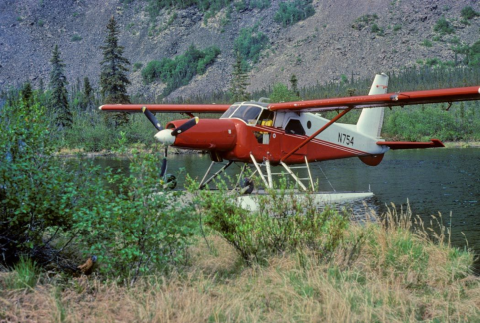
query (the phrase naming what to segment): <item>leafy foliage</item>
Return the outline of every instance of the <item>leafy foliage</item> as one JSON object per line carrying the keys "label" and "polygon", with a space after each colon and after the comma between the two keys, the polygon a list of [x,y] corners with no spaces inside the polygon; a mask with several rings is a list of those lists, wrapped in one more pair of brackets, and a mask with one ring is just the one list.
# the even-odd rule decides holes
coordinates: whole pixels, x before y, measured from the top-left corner
{"label": "leafy foliage", "polygon": [[471,6],[466,6],[468,7],[464,7],[461,11],[461,15],[463,19],[468,20],[472,19],[478,16],[480,16],[480,13],[476,12]]}
{"label": "leafy foliage", "polygon": [[234,41],[234,48],[235,52],[239,53],[242,59],[242,63],[244,69],[249,67],[249,61],[253,64],[257,63],[259,60],[261,51],[266,48],[269,41],[268,37],[263,33],[258,31],[258,25],[250,28],[243,28],[241,29],[238,37]]}
{"label": "leafy foliage", "polygon": [[444,18],[446,17],[443,17],[438,20],[437,21],[434,27],[434,31],[439,33],[443,35],[446,34],[451,34],[455,33],[455,29],[454,28],[449,21]]}
{"label": "leafy foliage", "polygon": [[[45,110],[37,104],[31,106],[28,114],[20,98],[13,103],[4,105],[0,117],[0,262],[6,265],[16,264],[23,255],[36,260],[41,266],[63,259],[62,250],[71,243],[75,243],[76,249],[86,255],[97,254],[101,264],[100,271],[107,275],[135,278],[153,270],[161,270],[172,264],[176,265],[182,262],[186,246],[190,243],[189,237],[194,233],[195,223],[192,219],[190,209],[183,203],[180,192],[165,192],[158,178],[161,158],[155,153],[134,153],[128,175],[115,173],[111,170],[102,170],[80,160],[67,163],[53,156]],[[111,188],[118,187],[118,191]]]}
{"label": "leafy foliage", "polygon": [[313,15],[315,11],[312,5],[312,0],[294,0],[287,2],[282,2],[279,4],[279,8],[274,17],[275,22],[280,23],[284,27],[295,24],[297,22],[305,19]]}
{"label": "leafy foliage", "polygon": [[156,80],[160,80],[167,85],[163,92],[165,96],[169,94],[176,89],[182,86],[187,85],[192,78],[197,74],[204,74],[208,66],[212,64],[220,53],[218,47],[213,46],[209,47],[202,51],[198,49],[192,44],[184,54],[175,57],[174,59],[164,58],[160,61],[150,61],[145,68],[143,68],[141,73],[143,79],[146,83],[150,83]]}
{"label": "leafy foliage", "polygon": [[282,102],[297,101],[301,99],[299,97],[293,89],[289,90],[287,86],[281,83],[278,83],[273,86],[273,90],[269,98],[271,102]]}
{"label": "leafy foliage", "polygon": [[47,236],[53,236],[71,228],[73,214],[76,210],[78,200],[80,196],[75,174],[65,169],[59,161],[52,157],[48,124],[45,115],[45,109],[36,104],[31,106],[28,112],[20,100],[15,104],[9,104],[3,107],[0,117],[0,217],[0,252],[2,256],[0,261],[7,263],[12,263],[18,260],[21,254],[26,254],[33,258],[41,257],[50,240],[43,240]]}
{"label": "leafy foliage", "polygon": [[238,194],[227,192],[227,186],[225,182],[217,182],[220,192],[194,190],[198,187],[195,183],[189,187],[193,194],[197,194],[194,201],[201,209],[204,216],[203,222],[222,236],[228,243],[232,245],[247,264],[254,262],[261,262],[268,256],[290,252],[305,248],[313,252],[319,260],[328,259],[342,240],[348,221],[347,217],[333,210],[319,211],[311,196],[305,195],[295,195],[293,188],[288,186],[286,181],[281,181],[279,189],[269,190],[267,195],[256,195],[257,202],[260,207],[258,212],[250,212],[240,207],[236,198]]}
{"label": "leafy foliage", "polygon": [[203,12],[207,12],[213,14],[219,11],[233,2],[232,0],[183,0],[179,1],[171,0],[150,0],[148,4],[147,9],[151,17],[157,17],[162,9],[168,9],[172,8],[183,9],[187,8],[191,6],[196,6],[199,10]]}
{"label": "leafy foliage", "polygon": [[352,23],[352,28],[359,30],[361,30],[372,23],[378,19],[378,15],[376,14],[368,14],[361,16],[355,20],[353,24]]}
{"label": "leafy foliage", "polygon": [[158,153],[142,153],[134,152],[130,165],[129,174],[114,174],[111,169],[104,172],[103,179],[108,181],[111,186],[118,187],[119,193],[104,189],[96,192],[91,196],[94,208],[84,208],[75,213],[76,224],[75,228],[82,236],[83,250],[90,254],[97,254],[102,265],[100,269],[102,273],[123,278],[131,278],[133,282],[137,277],[159,270],[164,270],[167,266],[182,263],[185,251],[190,242],[189,238],[194,233],[196,225],[192,218],[192,213],[182,200],[182,192],[165,191],[162,184],[159,180],[159,172],[161,159]]}

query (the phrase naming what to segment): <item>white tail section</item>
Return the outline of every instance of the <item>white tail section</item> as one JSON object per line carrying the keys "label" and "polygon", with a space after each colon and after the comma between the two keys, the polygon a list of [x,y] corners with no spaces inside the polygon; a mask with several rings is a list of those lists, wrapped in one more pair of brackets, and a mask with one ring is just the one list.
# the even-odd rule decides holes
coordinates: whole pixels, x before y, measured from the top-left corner
{"label": "white tail section", "polygon": [[[363,109],[361,114],[357,123],[357,131],[371,137],[380,138],[384,115],[384,107],[379,108],[373,108]],[[382,94],[387,93],[388,81],[388,76],[382,73],[376,75],[370,90],[369,95]]]}

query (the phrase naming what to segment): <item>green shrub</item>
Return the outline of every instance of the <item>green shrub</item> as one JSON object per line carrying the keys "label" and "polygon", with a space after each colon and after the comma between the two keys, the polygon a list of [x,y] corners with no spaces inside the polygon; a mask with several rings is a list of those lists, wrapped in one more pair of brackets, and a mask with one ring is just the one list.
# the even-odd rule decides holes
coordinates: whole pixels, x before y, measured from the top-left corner
{"label": "green shrub", "polygon": [[312,5],[312,0],[295,0],[287,2],[282,2],[279,4],[279,8],[275,14],[274,18],[275,22],[280,23],[284,27],[295,24],[297,22],[305,19],[313,15],[315,11]]}
{"label": "green shrub", "polygon": [[289,90],[287,86],[281,83],[276,83],[273,87],[272,93],[269,97],[271,102],[283,102],[296,101],[301,100],[293,90]]}
{"label": "green shrub", "polygon": [[463,19],[468,20],[472,19],[478,16],[480,16],[480,13],[476,12],[471,6],[466,6],[468,7],[464,7],[461,11],[461,15]]}
{"label": "green shrub", "polygon": [[27,106],[20,102],[13,104],[8,104],[3,107],[0,116],[0,216],[0,243],[2,256],[0,262],[11,264],[17,262],[21,255],[26,255],[37,260],[41,264],[49,259],[49,242],[47,238],[70,230],[73,224],[73,215],[81,204],[89,201],[81,199],[82,183],[76,180],[79,174],[65,168],[62,162],[52,156],[52,147],[48,120],[45,114],[45,109],[36,104]]}
{"label": "green shrub", "polygon": [[379,27],[377,24],[373,24],[371,28],[371,32],[374,33],[375,33],[380,36],[383,36],[384,34],[384,29]]}
{"label": "green shrub", "polygon": [[144,82],[150,83],[156,80],[160,80],[168,85],[164,90],[164,95],[167,95],[176,89],[187,84],[196,74],[203,74],[208,66],[212,64],[220,53],[220,50],[214,46],[209,47],[202,51],[198,49],[192,44],[184,54],[177,56],[173,59],[165,58],[160,61],[150,61],[147,65],[141,72]]}
{"label": "green shrub", "polygon": [[162,159],[157,148],[156,153],[139,153],[134,151],[132,157],[128,174],[115,173],[108,169],[103,171],[103,179],[113,186],[118,188],[118,194],[108,189],[97,190],[91,197],[94,207],[84,208],[75,213],[75,230],[80,233],[82,249],[85,253],[98,255],[98,261],[101,265],[99,271],[109,276],[124,278],[130,278],[133,282],[137,277],[168,269],[170,265],[183,264],[186,249],[197,226],[192,210],[185,203],[181,192],[165,191],[159,177],[160,164]]}
{"label": "green shrub", "polygon": [[83,39],[80,35],[76,34],[75,34],[71,37],[71,41],[74,42],[81,41]]}
{"label": "green shrub", "polygon": [[248,65],[247,60],[253,64],[257,63],[260,58],[260,54],[263,49],[265,49],[269,41],[268,37],[263,33],[258,31],[258,27],[257,26],[250,28],[243,28],[241,29],[238,37],[234,41],[234,51],[239,53],[241,57],[244,62],[244,66]]}
{"label": "green shrub", "polygon": [[133,71],[135,72],[139,70],[143,67],[143,63],[139,62],[135,62],[137,63],[134,63],[133,67]]}
{"label": "green shrub", "polygon": [[378,19],[378,15],[376,14],[368,14],[361,16],[355,20],[353,24],[352,23],[352,28],[359,30],[361,30],[367,26],[371,25],[370,24]]}
{"label": "green shrub", "polygon": [[449,21],[442,17],[436,23],[434,27],[434,31],[439,33],[443,35],[446,34],[451,34],[455,33],[455,29],[454,28]]}
{"label": "green shrub", "polygon": [[184,0],[180,1],[164,0],[149,0],[147,7],[147,11],[150,15],[153,18],[157,17],[162,9],[170,9],[174,8],[179,9],[183,9],[187,8],[191,6],[195,6],[201,11],[208,14],[208,15],[212,15],[231,4],[232,0]]}
{"label": "green shrub", "polygon": [[325,260],[329,258],[343,239],[344,231],[348,223],[348,217],[334,210],[319,211],[312,197],[307,194],[295,195],[293,189],[287,185],[286,181],[281,181],[279,189],[271,190],[265,195],[255,195],[253,198],[259,206],[259,210],[254,213],[240,207],[237,199],[238,193],[228,191],[225,181],[217,184],[221,191],[196,191],[197,184],[190,185],[190,189],[195,196],[194,203],[200,208],[203,215],[203,222],[212,229],[219,233],[227,242],[231,244],[246,263],[263,262],[268,256],[301,250],[308,250],[317,256],[318,260]]}

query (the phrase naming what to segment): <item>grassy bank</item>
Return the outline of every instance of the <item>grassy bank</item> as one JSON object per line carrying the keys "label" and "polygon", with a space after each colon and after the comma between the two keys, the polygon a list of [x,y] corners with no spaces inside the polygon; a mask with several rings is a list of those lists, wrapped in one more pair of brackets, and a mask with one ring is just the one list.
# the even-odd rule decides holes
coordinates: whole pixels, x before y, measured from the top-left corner
{"label": "grassy bank", "polygon": [[480,320],[480,280],[469,272],[474,258],[472,253],[448,246],[448,236],[446,228],[437,228],[433,231],[417,226],[414,231],[411,224],[415,221],[410,214],[398,215],[392,212],[379,219],[373,219],[364,223],[351,223],[346,229],[344,238],[329,261],[320,261],[314,251],[304,249],[272,256],[263,264],[246,265],[232,246],[214,232],[208,234],[206,239],[199,237],[189,251],[189,259],[186,265],[170,274],[145,276],[129,287],[121,283],[93,277],[66,278],[59,275],[39,274],[33,288],[14,284],[25,272],[18,271],[0,273],[0,320],[26,322],[223,322],[413,322],[421,321],[436,322],[472,322]]}

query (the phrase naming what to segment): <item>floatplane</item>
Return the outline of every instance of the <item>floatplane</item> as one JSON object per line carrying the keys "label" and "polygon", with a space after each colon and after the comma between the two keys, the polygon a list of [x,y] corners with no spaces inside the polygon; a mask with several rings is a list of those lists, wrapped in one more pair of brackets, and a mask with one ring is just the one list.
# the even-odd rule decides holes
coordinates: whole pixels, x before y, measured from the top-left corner
{"label": "floatplane", "polygon": [[[242,206],[255,209],[255,201],[248,195],[263,192],[254,188],[253,183],[249,178],[242,178],[246,167],[253,164],[254,168],[265,188],[274,189],[274,184],[272,166],[281,165],[297,184],[299,191],[311,192],[319,203],[333,203],[367,198],[373,196],[373,192],[316,192],[309,164],[315,162],[345,158],[358,157],[365,165],[374,166],[379,165],[387,151],[401,149],[417,149],[445,147],[439,139],[432,139],[428,142],[387,141],[381,138],[381,133],[385,107],[391,108],[412,105],[447,102],[450,106],[453,102],[476,100],[480,99],[480,86],[388,93],[388,76],[384,74],[376,74],[368,95],[291,102],[269,103],[263,100],[233,103],[233,105],[213,104],[107,104],[100,107],[102,111],[115,112],[144,113],[158,131],[155,135],[156,139],[166,146],[160,176],[165,178],[167,166],[167,150],[169,146],[185,149],[208,151],[212,162],[200,184],[200,190],[234,163],[243,163],[239,178],[238,185],[245,194],[239,198]],[[188,115],[189,119],[170,121],[163,128],[153,113],[180,113]],[[338,123],[338,120],[354,109],[362,109],[357,125]],[[220,119],[198,119],[198,113],[221,113]],[[308,178],[301,178],[292,170],[299,167],[307,168]],[[318,113],[337,110],[337,115],[330,120],[323,117]],[[211,176],[213,165],[222,162],[222,167]]]}

